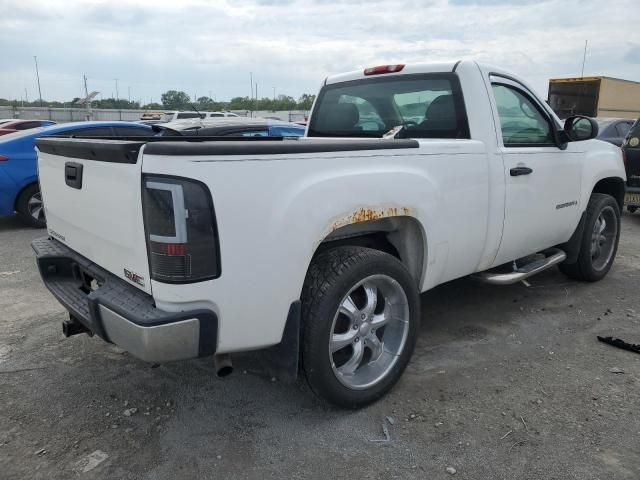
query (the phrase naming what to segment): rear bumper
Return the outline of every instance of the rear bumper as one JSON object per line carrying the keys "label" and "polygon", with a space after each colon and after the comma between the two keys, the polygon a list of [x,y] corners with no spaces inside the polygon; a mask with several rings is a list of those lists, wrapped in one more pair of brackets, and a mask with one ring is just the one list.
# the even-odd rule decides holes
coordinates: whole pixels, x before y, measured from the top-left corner
{"label": "rear bumper", "polygon": [[144,361],[161,363],[215,354],[217,342],[218,320],[214,312],[203,309],[180,312],[167,312],[156,308],[152,297],[83,257],[55,239],[41,238],[32,242],[41,276],[46,286],[71,315],[91,331],[107,341],[117,345]]}

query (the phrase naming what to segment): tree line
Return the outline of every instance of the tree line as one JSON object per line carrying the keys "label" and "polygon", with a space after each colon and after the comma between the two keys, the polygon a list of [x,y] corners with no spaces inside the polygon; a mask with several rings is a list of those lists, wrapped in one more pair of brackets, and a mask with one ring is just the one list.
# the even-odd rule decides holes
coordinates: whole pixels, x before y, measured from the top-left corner
{"label": "tree line", "polygon": [[[193,110],[194,106],[197,110],[208,111],[235,110],[266,110],[270,111],[283,110],[310,110],[316,95],[304,94],[298,99],[285,95],[280,95],[274,98],[265,97],[257,99],[248,97],[235,97],[228,101],[217,101],[207,96],[203,96],[193,100],[185,91],[169,90],[161,95],[161,103],[154,102],[145,104],[135,101],[111,98],[92,100],[92,108],[103,109],[134,109],[157,110]],[[78,103],[79,98],[75,98],[68,102],[50,101],[42,101],[42,107],[59,108],[82,108],[83,104]],[[20,100],[12,100],[0,98],[0,105],[12,106],[16,108],[23,107],[41,107],[40,100],[28,102]]]}

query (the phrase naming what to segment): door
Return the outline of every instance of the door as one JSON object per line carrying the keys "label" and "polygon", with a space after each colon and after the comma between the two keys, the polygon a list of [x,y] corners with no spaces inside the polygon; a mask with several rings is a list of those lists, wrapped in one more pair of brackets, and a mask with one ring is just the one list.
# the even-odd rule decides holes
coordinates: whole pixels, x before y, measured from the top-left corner
{"label": "door", "polygon": [[501,264],[542,250],[567,241],[571,236],[580,218],[578,207],[582,171],[580,146],[579,142],[569,143],[565,151],[559,148],[554,139],[557,125],[542,104],[526,87],[510,79],[493,75],[491,81],[496,113],[499,119],[502,141],[498,148],[503,158],[505,169],[505,216],[502,241],[495,264]]}

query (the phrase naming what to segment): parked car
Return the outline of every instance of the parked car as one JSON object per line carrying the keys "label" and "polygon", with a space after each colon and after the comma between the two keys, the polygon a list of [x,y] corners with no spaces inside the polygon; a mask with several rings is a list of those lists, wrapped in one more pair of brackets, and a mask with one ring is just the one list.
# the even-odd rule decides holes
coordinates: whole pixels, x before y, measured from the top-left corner
{"label": "parked car", "polygon": [[627,180],[627,186],[625,199],[625,203],[629,212],[634,213],[640,208],[640,119],[638,119],[631,128],[624,141],[622,148],[625,164]]}
{"label": "parked car", "polygon": [[593,118],[598,123],[599,131],[597,138],[600,140],[606,141],[615,145],[621,147],[624,140],[634,122],[632,119],[616,118]]}
{"label": "parked car", "polygon": [[241,118],[240,116],[234,113],[230,112],[222,112],[216,111],[218,112],[203,112],[205,115],[204,119],[205,118]]}
{"label": "parked car", "polygon": [[[432,64],[379,66],[326,78],[318,94],[305,138],[212,140],[190,136],[155,137],[151,142],[111,142],[45,138],[37,141],[49,236],[32,242],[44,283],[71,314],[63,328],[67,335],[91,332],[152,363],[212,355],[220,376],[232,372],[231,353],[267,348],[282,378],[295,378],[300,366],[313,391],[326,400],[348,408],[361,407],[383,396],[398,381],[412,354],[420,328],[420,293],[459,277],[474,274],[479,280],[496,285],[513,284],[556,265],[570,278],[592,282],[604,278],[614,262],[619,239],[625,175],[621,149],[595,139],[598,125],[589,117],[569,117],[562,126],[548,105],[512,72],[465,60]],[[75,163],[74,178],[82,177],[82,186],[63,183],[66,163]],[[399,105],[423,102],[422,114],[405,116]],[[365,117],[373,119],[377,129],[364,130],[359,122]]]}
{"label": "parked car", "polygon": [[27,130],[29,129],[53,125],[57,123],[49,120],[0,120],[0,136],[16,132],[17,131]]}
{"label": "parked car", "polygon": [[229,136],[252,137],[302,137],[305,132],[305,127],[293,123],[255,118],[226,118],[213,120],[188,120],[172,122],[153,126],[154,131],[158,132],[161,136],[179,135],[196,136]]}
{"label": "parked car", "polygon": [[140,120],[141,122],[145,123],[147,122],[152,123],[156,123],[161,121],[164,114],[164,112],[154,111],[146,111],[141,115]]}
{"label": "parked car", "polygon": [[236,118],[240,116],[230,112],[226,112],[188,111],[173,111],[171,112],[166,112],[162,115],[161,122],[171,122],[179,120],[192,119],[198,119],[232,117]]}
{"label": "parked car", "polygon": [[153,133],[150,127],[136,123],[120,122],[74,122],[30,129],[9,134],[0,137],[0,215],[11,215],[17,212],[20,217],[29,225],[40,228],[46,226],[44,211],[42,207],[42,199],[38,183],[37,162],[35,147],[36,138],[55,135],[68,137],[107,136],[127,137],[135,135],[149,135]]}

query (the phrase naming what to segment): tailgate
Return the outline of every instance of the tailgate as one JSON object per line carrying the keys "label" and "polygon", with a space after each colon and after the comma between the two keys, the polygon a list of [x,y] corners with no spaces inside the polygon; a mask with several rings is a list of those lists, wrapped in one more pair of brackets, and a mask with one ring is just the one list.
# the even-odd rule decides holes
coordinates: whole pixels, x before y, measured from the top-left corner
{"label": "tailgate", "polygon": [[[139,154],[144,142],[134,141],[42,138],[37,140],[39,180],[43,197],[49,234],[91,261],[148,293],[151,293],[141,200],[141,159]],[[134,274],[143,278],[133,283]]]}

